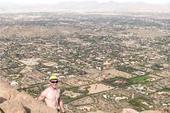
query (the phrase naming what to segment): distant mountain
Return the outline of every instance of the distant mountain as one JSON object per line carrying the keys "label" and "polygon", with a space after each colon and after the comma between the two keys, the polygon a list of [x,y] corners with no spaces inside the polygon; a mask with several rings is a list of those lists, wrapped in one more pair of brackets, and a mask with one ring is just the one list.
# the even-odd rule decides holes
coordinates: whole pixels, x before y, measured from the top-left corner
{"label": "distant mountain", "polygon": [[70,11],[87,12],[162,12],[170,12],[170,3],[168,4],[156,4],[138,3],[140,2],[136,3],[132,2],[122,3],[111,2],[101,3],[93,1],[87,1],[89,2],[82,1],[80,2],[62,2],[55,4],[39,4],[27,5],[9,4],[1,4],[0,7],[0,13],[11,12],[45,12],[62,11]]}
{"label": "distant mountain", "polygon": [[129,3],[128,2],[126,3],[107,2],[105,3],[91,2],[62,2],[64,3],[59,3],[58,6],[59,9],[70,9],[74,10],[89,11],[87,12],[94,11],[108,11],[125,12],[147,12],[145,11],[150,12],[170,12],[170,4],[154,4],[138,3],[131,3],[133,2]]}

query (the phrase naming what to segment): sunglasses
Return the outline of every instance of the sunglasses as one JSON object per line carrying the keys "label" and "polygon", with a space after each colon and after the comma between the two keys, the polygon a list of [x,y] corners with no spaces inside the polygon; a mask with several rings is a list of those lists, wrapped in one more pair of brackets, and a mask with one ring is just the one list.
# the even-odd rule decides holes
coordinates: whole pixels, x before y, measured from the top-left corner
{"label": "sunglasses", "polygon": [[58,81],[49,81],[52,83],[58,83]]}

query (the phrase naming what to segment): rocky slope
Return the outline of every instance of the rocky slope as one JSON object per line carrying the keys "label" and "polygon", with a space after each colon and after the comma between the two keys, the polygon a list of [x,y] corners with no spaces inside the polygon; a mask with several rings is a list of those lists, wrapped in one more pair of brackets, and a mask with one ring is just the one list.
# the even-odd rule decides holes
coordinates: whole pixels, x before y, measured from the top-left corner
{"label": "rocky slope", "polygon": [[2,80],[0,80],[0,113],[48,113],[46,112],[51,113],[55,113],[57,112],[52,109],[46,106],[44,103],[36,101],[36,100],[24,92],[19,92],[16,90],[12,88],[11,87],[9,84]]}
{"label": "rocky slope", "polygon": [[[0,113],[48,113],[56,113],[56,111],[48,107],[43,103],[36,100],[32,97],[24,92],[19,92],[13,88],[8,84],[9,83],[0,79]],[[133,109],[127,108],[126,108],[122,110],[122,113],[139,113],[139,112]],[[150,110],[148,111],[144,111],[140,113],[162,113],[159,111],[154,111]],[[95,113],[105,113],[103,112],[95,111],[97,112],[92,112]]]}

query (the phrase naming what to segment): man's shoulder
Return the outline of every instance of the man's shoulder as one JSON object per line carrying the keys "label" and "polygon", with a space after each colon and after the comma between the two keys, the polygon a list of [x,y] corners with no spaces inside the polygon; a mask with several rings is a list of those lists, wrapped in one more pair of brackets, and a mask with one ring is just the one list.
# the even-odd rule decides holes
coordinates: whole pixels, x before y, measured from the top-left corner
{"label": "man's shoulder", "polygon": [[49,90],[49,88],[47,88],[43,90],[41,94],[41,95],[45,95],[44,96],[48,94]]}
{"label": "man's shoulder", "polygon": [[49,87],[45,89],[44,88],[44,92],[46,92],[50,91],[50,87]]}

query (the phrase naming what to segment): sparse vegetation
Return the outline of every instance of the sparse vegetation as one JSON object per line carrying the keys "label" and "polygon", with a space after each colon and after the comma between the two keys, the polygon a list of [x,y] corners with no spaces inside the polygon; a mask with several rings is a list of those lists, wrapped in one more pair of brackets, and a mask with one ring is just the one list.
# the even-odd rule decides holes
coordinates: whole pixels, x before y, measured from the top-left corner
{"label": "sparse vegetation", "polygon": [[[108,113],[116,112],[124,107],[128,107],[130,104],[139,110],[154,109],[154,103],[158,110],[168,106],[167,101],[167,96],[160,93],[169,93],[170,89],[168,86],[169,80],[170,57],[169,50],[170,52],[169,44],[170,40],[169,35],[169,14],[149,13],[130,14],[119,15],[85,14],[65,14],[36,12],[38,13],[28,13],[0,14],[0,78],[4,78],[10,81],[14,86],[16,85],[19,91],[24,91],[33,96],[33,97],[37,97],[40,93],[46,87],[50,73],[57,73],[62,87],[61,86],[62,97],[65,103],[69,105],[76,100],[89,96],[94,101],[93,105],[80,105],[81,109],[79,109],[80,113],[90,110],[101,109],[105,109]],[[72,109],[77,109],[77,106],[71,105]],[[157,96],[153,103],[152,98]],[[159,97],[156,95],[160,91]],[[146,96],[139,96],[141,95],[148,95]],[[135,97],[132,100],[131,97]]]}
{"label": "sparse vegetation", "polygon": [[139,76],[133,77],[127,80],[127,85],[138,84],[145,84],[149,82],[150,81],[149,78],[151,78],[147,75],[142,75],[144,76]]}
{"label": "sparse vegetation", "polygon": [[[149,109],[152,109],[154,107],[152,106],[153,104],[152,100],[148,98],[149,97],[139,96],[139,97],[137,97],[129,101],[130,104],[133,105],[136,109],[140,111],[143,111],[143,110],[149,110]],[[152,107],[151,106],[152,106]]]}
{"label": "sparse vegetation", "polygon": [[[107,79],[102,81],[102,82],[111,86],[116,87],[114,86],[122,87],[126,86],[127,79],[122,77],[115,77],[113,78]],[[116,81],[120,81],[120,83],[118,82]]]}

